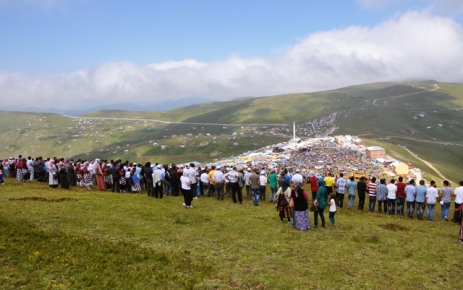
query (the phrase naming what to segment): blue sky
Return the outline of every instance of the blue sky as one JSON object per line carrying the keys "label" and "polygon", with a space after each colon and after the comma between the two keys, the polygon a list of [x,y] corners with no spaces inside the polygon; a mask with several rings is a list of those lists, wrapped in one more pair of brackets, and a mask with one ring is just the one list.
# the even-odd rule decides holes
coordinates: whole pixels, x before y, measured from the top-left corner
{"label": "blue sky", "polygon": [[302,1],[246,0],[151,1],[89,0],[0,0],[0,97],[7,107],[18,107],[35,99],[38,107],[66,108],[89,102],[96,105],[129,101],[153,103],[170,98],[199,97],[220,100],[246,96],[259,96],[285,93],[315,91],[368,82],[419,79],[436,79],[440,81],[463,81],[462,60],[463,42],[463,0],[310,0]]}

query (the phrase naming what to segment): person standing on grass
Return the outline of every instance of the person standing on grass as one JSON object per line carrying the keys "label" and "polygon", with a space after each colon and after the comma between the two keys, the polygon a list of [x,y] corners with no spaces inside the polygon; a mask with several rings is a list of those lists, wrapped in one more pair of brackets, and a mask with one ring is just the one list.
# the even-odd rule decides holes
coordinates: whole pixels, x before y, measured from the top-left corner
{"label": "person standing on grass", "polygon": [[368,186],[369,202],[369,211],[374,213],[376,201],[376,190],[377,186],[376,181],[376,177],[372,177],[370,183],[369,181]]}
{"label": "person standing on grass", "polygon": [[[202,185],[203,190],[203,194],[206,195],[206,193],[209,197],[211,196],[210,191],[210,187],[209,189],[210,183],[209,177],[208,175],[208,171],[206,170],[204,170],[200,176],[200,181]],[[167,174],[166,177],[167,179]]]}
{"label": "person standing on grass", "polygon": [[279,191],[278,191],[274,198],[276,202],[276,206],[278,213],[279,211],[280,222],[283,222],[283,218],[287,218],[288,223],[291,223],[292,212],[290,206],[291,198],[290,194],[287,198],[283,192]]}
{"label": "person standing on grass", "polygon": [[259,175],[257,175],[256,169],[253,169],[252,172],[251,176],[249,177],[249,181],[248,183],[251,189],[251,193],[253,201],[255,206],[258,206],[259,204],[259,196],[260,180]]}
{"label": "person standing on grass", "polygon": [[58,187],[58,172],[53,160],[52,159],[49,163],[49,186],[54,189]]}
{"label": "person standing on grass", "polygon": [[238,189],[237,187],[238,193],[237,191],[238,197],[238,199],[242,205],[243,201],[243,195],[244,179],[243,168],[241,167],[239,167],[237,171],[238,175]]}
{"label": "person standing on grass", "polygon": [[349,180],[346,185],[347,186],[348,194],[348,201],[347,206],[348,204],[348,209],[353,209],[355,201],[355,192],[357,188],[357,184],[354,180],[354,176],[351,176]]}
{"label": "person standing on grass", "polygon": [[336,181],[335,185],[336,189],[336,197],[339,208],[343,208],[344,196],[347,182],[344,178],[343,175],[344,177],[343,173],[340,173],[339,176],[340,176]]}
{"label": "person standing on grass", "polygon": [[450,185],[449,181],[445,180],[443,182],[443,186],[444,186],[441,190],[440,194],[441,212],[441,216],[442,220],[448,221],[448,217],[449,209],[451,202],[452,189]]}
{"label": "person standing on grass", "polygon": [[437,190],[435,181],[432,180],[430,183],[430,187],[428,188],[427,189],[426,196],[427,214],[427,219],[431,221],[433,221],[434,212],[435,206],[438,196],[438,192]]}
{"label": "person standing on grass", "polygon": [[152,175],[153,173],[153,169],[151,165],[151,162],[146,162],[144,166],[142,171],[146,184],[146,186],[147,196],[151,196],[154,194],[153,183],[153,179]]}
{"label": "person standing on grass", "polygon": [[331,172],[328,172],[327,176],[324,179],[326,189],[328,194],[332,192],[333,192],[333,188],[335,183],[335,181],[334,177],[333,177]]}
{"label": "person standing on grass", "polygon": [[260,187],[259,189],[260,195],[260,199],[263,201],[265,201],[266,193],[266,186],[268,182],[268,180],[266,176],[266,172],[265,170],[261,170],[259,180]]}
{"label": "person standing on grass", "polygon": [[62,189],[68,189],[70,188],[68,176],[68,173],[65,167],[64,163],[62,163],[60,162],[58,166],[59,178],[59,182]]}
{"label": "person standing on grass", "polygon": [[269,181],[270,185],[270,202],[274,202],[275,195],[278,189],[278,176],[276,173],[276,169],[273,169],[269,175],[268,176]]}
{"label": "person standing on grass", "polygon": [[103,171],[100,164],[101,163],[100,159],[96,159],[93,166],[93,171],[94,171],[98,190],[105,190],[106,188],[105,181],[104,183]]}
{"label": "person standing on grass", "polygon": [[395,184],[395,179],[391,179],[389,184],[387,186],[388,193],[387,196],[387,206],[388,214],[393,215],[395,214],[396,201],[397,187]]}
{"label": "person standing on grass", "polygon": [[306,230],[310,229],[310,224],[308,212],[308,197],[306,191],[302,187],[302,183],[293,183],[294,188],[291,192],[291,198],[293,202],[294,207],[293,218],[293,225],[296,229],[301,230]]}
{"label": "person standing on grass", "polygon": [[3,185],[5,184],[3,176],[3,167],[4,169],[3,165],[1,166],[0,167],[0,184]]}
{"label": "person standing on grass", "polygon": [[364,203],[367,190],[367,186],[365,181],[365,177],[361,177],[358,183],[357,184],[357,190],[359,198],[358,209],[363,211],[364,207]]}
{"label": "person standing on grass", "polygon": [[34,181],[34,166],[33,168],[34,160],[31,156],[28,156],[28,160],[26,162],[27,169],[29,173],[30,176],[29,181],[32,182]]}
{"label": "person standing on grass", "polygon": [[405,191],[406,184],[404,183],[403,182],[403,177],[400,176],[398,179],[398,183],[396,184],[397,188],[397,195],[396,193],[397,201],[397,214],[403,216],[404,214],[405,200],[406,196]]}
{"label": "person standing on grass", "polygon": [[318,218],[319,216],[322,222],[322,227],[325,228],[325,222],[324,211],[327,205],[327,201],[328,195],[327,190],[325,186],[325,182],[323,179],[319,179],[318,182],[319,189],[318,189],[315,201],[314,202],[315,209],[314,214],[314,228],[318,227]]}
{"label": "person standing on grass", "polygon": [[382,209],[384,208],[384,213],[387,213],[387,207],[386,203],[388,191],[386,184],[386,179],[382,178],[377,186],[376,191],[376,197],[378,201],[378,212],[381,213],[383,212]]}
{"label": "person standing on grass", "polygon": [[196,168],[194,163],[190,163],[189,166],[187,164],[187,169],[185,169],[187,172],[188,176],[190,179],[191,183],[190,185],[191,189],[194,199],[197,199],[197,187],[198,183],[197,174]]}
{"label": "person standing on grass", "polygon": [[424,213],[425,209],[425,205],[427,189],[425,186],[425,182],[423,179],[419,181],[419,186],[416,187],[416,197],[415,199],[417,211],[417,218],[420,220],[424,219],[423,218]]}
{"label": "person standing on grass", "polygon": [[407,210],[408,216],[409,218],[413,218],[413,216],[415,209],[415,199],[416,193],[415,182],[412,178],[409,183],[409,184],[406,185],[405,190],[407,206]]}
{"label": "person standing on grass", "polygon": [[251,168],[248,167],[244,175],[244,182],[246,190],[247,198],[251,198],[251,188],[249,184],[249,177],[252,175]]}
{"label": "person standing on grass", "polygon": [[[162,178],[162,166],[158,163],[153,170],[152,176],[153,188],[153,197],[161,199],[163,198]],[[188,172],[189,171],[182,171],[187,174],[188,178],[189,177]]]}
{"label": "person standing on grass", "polygon": [[219,200],[223,200],[224,198],[224,184],[225,178],[223,172],[222,172],[220,167],[217,167],[213,176],[214,184],[215,188],[216,198]]}
{"label": "person standing on grass", "polygon": [[190,209],[192,209],[191,203],[193,199],[193,194],[191,191],[191,186],[190,188],[191,181],[188,176],[188,175],[187,171],[184,171],[183,174],[180,179],[181,185],[181,190],[184,197],[184,200],[183,207]]}
{"label": "person standing on grass", "polygon": [[455,203],[455,209],[458,208],[462,203],[463,205],[463,181],[460,181],[459,183],[459,187],[457,187],[454,191]]}
{"label": "person standing on grass", "polygon": [[312,197],[312,202],[316,199],[316,195],[318,190],[318,179],[319,179],[315,174],[311,174],[311,176],[309,180],[310,185],[311,189]]}
{"label": "person standing on grass", "polygon": [[[225,175],[225,177],[229,182],[231,189],[231,193],[233,202],[236,203],[239,201],[240,204],[243,204],[242,197],[238,192],[239,188],[239,175],[237,171],[236,172],[236,167],[233,167],[231,171],[227,172]],[[238,200],[237,199],[238,196]]]}
{"label": "person standing on grass", "polygon": [[336,212],[337,204],[336,200],[336,196],[334,193],[330,193],[328,198],[329,202],[328,203],[330,207],[329,208],[329,219],[331,222],[334,227],[335,225],[335,217],[334,219]]}
{"label": "person standing on grass", "polygon": [[208,195],[216,196],[217,198],[217,194],[215,190],[215,184],[214,179],[213,177],[216,171],[216,166],[212,166],[211,169],[208,174],[210,186],[210,194]]}

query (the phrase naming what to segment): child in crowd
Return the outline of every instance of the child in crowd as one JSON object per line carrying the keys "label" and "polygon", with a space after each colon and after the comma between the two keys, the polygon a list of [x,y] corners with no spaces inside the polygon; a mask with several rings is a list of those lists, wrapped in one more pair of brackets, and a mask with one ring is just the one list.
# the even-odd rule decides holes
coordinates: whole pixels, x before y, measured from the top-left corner
{"label": "child in crowd", "polygon": [[280,193],[278,196],[277,203],[277,209],[279,212],[280,221],[283,222],[283,218],[287,218],[288,223],[291,223],[291,209],[289,205],[289,203],[284,193]]}
{"label": "child in crowd", "polygon": [[328,203],[330,207],[329,210],[329,218],[333,226],[335,226],[335,221],[334,216],[335,218],[337,204],[336,200],[336,196],[335,193],[331,192],[328,199],[329,201]]}

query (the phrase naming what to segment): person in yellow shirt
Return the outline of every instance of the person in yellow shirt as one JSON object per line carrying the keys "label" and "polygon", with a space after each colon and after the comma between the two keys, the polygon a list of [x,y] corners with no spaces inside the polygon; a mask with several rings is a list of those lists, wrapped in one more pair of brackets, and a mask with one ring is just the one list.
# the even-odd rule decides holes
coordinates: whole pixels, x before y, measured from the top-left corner
{"label": "person in yellow shirt", "polygon": [[210,172],[208,174],[210,186],[209,189],[210,189],[209,196],[215,196],[215,182],[213,178],[214,173],[215,175],[216,170],[216,166],[212,166]]}
{"label": "person in yellow shirt", "polygon": [[333,188],[335,181],[334,177],[333,177],[331,172],[329,172],[327,176],[324,178],[325,184],[326,190],[327,188],[327,192],[328,196],[332,191],[333,193]]}

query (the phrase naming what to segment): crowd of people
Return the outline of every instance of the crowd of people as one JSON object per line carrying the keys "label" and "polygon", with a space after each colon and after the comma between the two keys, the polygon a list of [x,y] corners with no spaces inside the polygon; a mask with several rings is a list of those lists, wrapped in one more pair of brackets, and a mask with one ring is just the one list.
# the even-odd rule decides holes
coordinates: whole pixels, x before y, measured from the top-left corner
{"label": "crowd of people", "polygon": [[[148,162],[141,164],[118,160],[76,160],[60,158],[20,157],[4,159],[0,166],[0,183],[4,184],[4,177],[16,178],[19,182],[48,182],[49,186],[55,190],[58,186],[67,190],[73,187],[83,187],[89,190],[96,185],[97,190],[137,194],[145,191],[148,196],[161,199],[166,195],[176,196],[183,195],[184,199],[183,207],[193,209],[192,201],[200,196],[214,197],[221,202],[226,196],[236,203],[243,204],[243,195],[252,201],[255,206],[267,199],[267,188],[271,189],[267,200],[274,203],[281,221],[287,220],[295,228],[299,230],[311,229],[309,210],[314,212],[313,228],[319,227],[319,219],[322,228],[326,228],[325,211],[328,207],[330,221],[334,227],[336,210],[344,208],[345,195],[347,198],[347,209],[352,210],[358,197],[358,210],[364,210],[365,199],[368,195],[368,211],[375,212],[376,204],[378,212],[393,215],[406,216],[412,219],[416,214],[417,220],[423,220],[426,208],[426,219],[434,221],[434,211],[437,204],[441,206],[441,220],[448,221],[452,197],[455,197],[454,212],[463,211],[463,180],[454,191],[448,181],[444,181],[442,188],[438,189],[435,181],[431,181],[429,187],[425,186],[424,180],[420,180],[417,185],[413,179],[404,184],[402,177],[390,180],[362,177],[357,180],[353,177],[345,178],[342,172],[335,176],[329,171],[326,175],[304,172],[292,166],[287,168],[229,167],[216,166],[196,167],[194,163],[177,165],[173,164],[165,165]],[[460,239],[463,244],[463,224],[460,231]],[[305,188],[310,189],[311,197],[307,192]]]}

